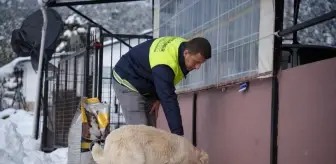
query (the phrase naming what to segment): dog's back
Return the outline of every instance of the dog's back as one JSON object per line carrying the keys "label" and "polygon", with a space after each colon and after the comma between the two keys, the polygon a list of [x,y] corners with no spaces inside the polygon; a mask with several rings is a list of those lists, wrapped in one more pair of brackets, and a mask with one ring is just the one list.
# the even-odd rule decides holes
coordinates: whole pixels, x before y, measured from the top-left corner
{"label": "dog's back", "polygon": [[104,153],[99,153],[98,147],[94,147],[92,152],[95,160],[99,164],[103,164],[107,163],[114,164],[155,164],[159,163],[170,164],[187,164],[191,163],[196,160],[197,156],[202,153],[195,153],[195,147],[187,140],[183,137],[152,127],[144,125],[127,125],[113,131],[106,137],[105,144]]}

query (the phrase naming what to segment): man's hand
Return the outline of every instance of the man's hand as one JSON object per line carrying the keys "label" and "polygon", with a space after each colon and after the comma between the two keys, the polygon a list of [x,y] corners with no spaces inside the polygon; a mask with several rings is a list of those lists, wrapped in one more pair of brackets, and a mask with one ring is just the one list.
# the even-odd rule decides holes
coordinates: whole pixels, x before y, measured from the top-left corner
{"label": "man's hand", "polygon": [[150,112],[151,115],[154,111],[155,115],[155,119],[156,121],[158,117],[158,113],[160,105],[160,104],[159,100],[155,100],[152,104]]}

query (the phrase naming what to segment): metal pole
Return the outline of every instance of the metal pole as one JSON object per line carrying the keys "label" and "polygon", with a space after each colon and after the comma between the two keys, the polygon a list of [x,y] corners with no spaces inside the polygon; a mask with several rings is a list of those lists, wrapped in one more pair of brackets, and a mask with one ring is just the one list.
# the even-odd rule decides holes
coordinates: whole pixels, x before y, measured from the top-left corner
{"label": "metal pole", "polygon": [[48,133],[47,121],[48,117],[48,93],[49,89],[48,82],[47,78],[48,78],[48,64],[47,58],[44,58],[44,78],[45,76],[44,87],[43,104],[43,123],[41,145],[42,152],[47,145]]}
{"label": "metal pole", "polygon": [[98,71],[99,67],[99,50],[96,46],[94,50],[95,52],[94,58],[95,56],[94,65],[95,65],[94,72],[94,84],[93,88],[94,86],[93,91],[94,89],[93,93],[94,91],[93,97],[97,97],[98,95],[98,89],[99,85],[98,87],[99,70]]}
{"label": "metal pole", "polygon": [[330,20],[336,17],[336,10],[333,10],[329,12],[320,16],[313,18],[309,20],[293,26],[284,30],[278,32],[278,36],[282,37],[283,36],[290,34],[303,29],[310,27],[328,20]]}
{"label": "metal pole", "polygon": [[[65,92],[67,92],[68,86],[68,73],[71,72],[67,69],[69,69],[68,64],[69,64],[68,61],[67,59],[65,62],[65,81],[64,79],[65,86],[65,90],[64,88]],[[64,95],[67,96],[67,95],[68,94]],[[64,97],[65,99],[67,98],[65,97]]]}
{"label": "metal pole", "polygon": [[[103,44],[104,40],[103,41],[103,36],[100,35],[103,33],[102,28],[99,28],[100,37],[99,40],[100,44],[102,44],[100,48],[99,49],[99,68],[98,72],[99,72],[98,76],[99,74],[98,81],[99,79],[98,84],[98,97],[101,102],[102,100],[102,89],[103,85],[102,87],[103,70],[103,52],[104,48]],[[112,44],[111,46],[113,46]]]}
{"label": "metal pole", "polygon": [[155,11],[155,5],[154,1],[156,0],[152,0],[152,36],[154,36],[154,16],[155,14],[154,15]]}
{"label": "metal pole", "polygon": [[[300,0],[295,0],[294,3],[294,20],[293,25],[296,25],[297,24],[299,12]],[[297,44],[298,43],[297,36],[297,31],[293,33],[293,44]]]}
{"label": "metal pole", "polygon": [[77,94],[77,77],[78,79],[77,74],[77,59],[78,59],[76,55],[74,58],[74,72],[73,83],[74,89],[76,92],[74,93],[76,93],[75,97],[79,96]]}
{"label": "metal pole", "polygon": [[83,95],[84,97],[88,97],[89,93],[88,94],[89,90],[89,66],[90,50],[91,50],[90,45],[90,35],[91,25],[90,27],[89,25],[88,30],[86,38],[86,54],[84,56],[84,78],[83,91]]}
{"label": "metal pole", "polygon": [[[279,101],[279,95],[278,72],[280,65],[282,41],[282,37],[274,37],[274,44],[273,63],[272,84],[272,88],[271,109],[271,135],[270,142],[271,140],[270,147],[270,164],[277,164],[278,162],[278,144],[277,146],[278,138],[278,123]],[[283,18],[284,4],[284,0],[276,0],[275,3],[275,20],[274,31],[278,31],[282,30],[283,26]]]}
{"label": "metal pole", "polygon": [[[35,104],[34,119],[35,119],[34,121],[35,125],[33,129],[33,131],[34,135],[33,133],[35,139],[37,140],[39,136],[40,122],[40,116],[41,102],[42,92],[43,82],[42,84],[43,80],[43,72],[42,70],[38,83],[39,81],[39,87],[38,85],[39,91],[39,92],[35,93],[38,95],[36,95],[38,99],[39,100],[36,100]],[[44,64],[42,64],[42,66],[41,70],[45,69],[44,68]]]}
{"label": "metal pole", "polygon": [[141,39],[139,38],[146,39],[151,39],[154,37],[146,34],[136,35],[138,34],[111,34],[103,33],[102,36],[107,37],[111,37],[126,38],[137,38]]}
{"label": "metal pole", "polygon": [[195,147],[197,146],[197,93],[194,93],[193,96],[193,100],[192,113],[193,111],[192,116],[192,142]]}

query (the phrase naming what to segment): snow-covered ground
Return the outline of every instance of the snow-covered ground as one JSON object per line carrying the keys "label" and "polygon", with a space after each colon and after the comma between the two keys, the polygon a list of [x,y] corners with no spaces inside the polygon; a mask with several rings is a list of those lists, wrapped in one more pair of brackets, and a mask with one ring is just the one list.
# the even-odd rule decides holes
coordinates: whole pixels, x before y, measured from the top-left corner
{"label": "snow-covered ground", "polygon": [[33,113],[24,111],[25,110],[6,109],[0,113],[0,163],[3,164],[67,164],[67,148],[61,148],[54,151],[50,153],[46,153],[39,151],[40,145],[40,141],[32,138],[33,117]]}

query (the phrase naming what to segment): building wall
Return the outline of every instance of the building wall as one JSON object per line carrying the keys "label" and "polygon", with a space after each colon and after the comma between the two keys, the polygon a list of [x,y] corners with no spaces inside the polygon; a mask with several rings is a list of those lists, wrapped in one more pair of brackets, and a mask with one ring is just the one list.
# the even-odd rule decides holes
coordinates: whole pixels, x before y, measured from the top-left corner
{"label": "building wall", "polygon": [[[248,92],[244,93],[238,92],[239,88],[235,86],[228,88],[224,91],[220,89],[212,89],[198,93],[197,104],[197,146],[203,149],[209,153],[210,161],[211,164],[219,164],[223,163],[228,164],[246,163],[255,164],[264,164],[269,163],[270,137],[270,122],[271,100],[271,79],[265,79],[252,81]],[[179,100],[185,133],[185,137],[192,141],[192,93],[179,95]],[[168,130],[167,121],[161,108],[160,110],[158,124],[158,128]]]}
{"label": "building wall", "polygon": [[191,89],[222,83],[248,76],[253,76],[269,72],[272,68],[273,39],[274,21],[274,2],[267,0],[243,0],[239,1],[235,0],[197,0],[193,1],[187,0],[162,0],[155,1],[154,14],[154,36],[164,36],[171,35],[180,36],[189,39],[199,36],[207,38],[212,46],[212,58],[203,65],[199,71],[191,72],[186,79],[176,86],[178,90]]}
{"label": "building wall", "polygon": [[[336,163],[336,122],[335,118],[336,114],[336,88],[333,84],[336,79],[336,58],[326,60],[289,69],[281,72],[279,78],[279,127],[278,150],[278,160],[279,164],[314,164],[319,163],[332,164]],[[264,164],[269,163],[270,157],[270,139],[271,129],[270,125],[271,117],[271,78],[251,80],[249,90],[245,93],[238,92],[238,85],[223,90],[219,89],[212,89],[199,92],[197,100],[197,146],[205,150],[209,153],[211,164],[219,164],[223,163],[230,164],[243,163],[256,164]],[[192,142],[192,93],[179,95],[179,100],[185,133],[185,136]],[[166,119],[161,108],[160,110],[158,124],[158,128],[169,130]]]}
{"label": "building wall", "polygon": [[336,164],[336,118],[335,120],[336,112],[336,86],[334,85],[336,80],[336,58],[332,58],[314,63],[300,66],[295,68],[282,71],[280,75],[280,82],[279,113],[279,164],[318,164],[316,163],[332,164]]}
{"label": "building wall", "polygon": [[[219,0],[161,0],[155,5],[154,26],[154,34],[161,36],[172,35],[180,36],[189,39],[198,36],[207,38],[212,46],[212,58],[203,65],[200,70],[191,73],[177,86],[178,90],[199,88],[229,81],[270,71],[272,66],[274,16],[274,2],[267,0]],[[210,164],[225,163],[269,163],[270,133],[271,89],[271,82],[269,78],[251,81],[249,92],[245,93],[238,92],[238,86],[233,86],[223,91],[219,89],[212,89],[198,93],[197,108],[197,139],[198,147],[205,149],[210,155]],[[191,141],[192,137],[192,93],[179,95],[179,100],[185,133],[186,137]],[[161,109],[158,127],[168,130],[167,122]]]}
{"label": "building wall", "polygon": [[265,164],[269,162],[270,134],[270,121],[271,95],[271,79],[265,79],[261,81],[257,80],[251,82],[249,91],[246,93],[242,93],[238,92],[239,88],[236,86],[229,89],[223,92],[219,90],[202,91],[198,97],[197,108],[197,145],[207,151],[210,156],[211,164],[218,164],[223,163],[234,164],[239,163],[243,164],[247,163],[254,164]]}
{"label": "building wall", "polygon": [[23,94],[26,100],[26,102],[35,102],[36,100],[36,91],[38,79],[37,78],[37,74],[32,67],[31,62],[29,61],[23,63],[24,67],[23,80],[22,94]]}
{"label": "building wall", "polygon": [[[22,93],[25,98],[27,105],[28,110],[33,110],[35,104],[37,93],[36,94],[37,88],[38,78],[37,72],[32,68],[32,65],[30,60],[29,60],[22,63],[24,68],[23,77],[23,82]],[[57,66],[59,59],[57,58],[50,60],[50,64]],[[53,87],[52,83],[49,83],[49,90],[54,89],[51,87]],[[48,73],[49,77],[53,76],[52,72]]]}
{"label": "building wall", "polygon": [[[278,164],[312,164],[321,163],[332,164],[336,163],[336,118],[336,100],[336,88],[333,84],[336,79],[336,58],[322,61],[301,66],[283,71],[279,74],[279,115]],[[237,92],[239,86],[233,86],[223,91],[219,89],[211,89],[198,93],[197,108],[197,146],[209,152],[211,164],[242,164],[246,163],[253,164],[265,164],[270,162],[271,106],[272,83],[270,78],[261,79],[251,81],[250,89],[244,94]],[[213,57],[215,61],[210,60],[198,73],[191,74],[182,84],[179,88],[199,88],[214,82],[219,83],[228,79],[221,79],[228,75],[235,78],[239,77],[234,63],[230,62],[231,58],[235,61],[241,60],[241,66],[247,65],[252,73],[256,67],[257,73],[263,73],[272,70],[272,65],[274,18],[274,2],[269,0],[217,1],[218,2],[233,2],[225,7],[218,4],[217,13],[239,3],[242,4],[254,2],[252,6],[259,2],[259,14],[253,12],[244,20],[242,25],[237,26],[237,22],[232,24],[234,28],[241,28],[254,21],[259,21],[258,31],[252,30],[256,33],[247,33],[243,28],[236,33],[229,26],[228,30],[221,26],[215,35],[217,41],[211,40],[213,36],[207,35],[207,27],[216,26],[215,23],[211,23],[212,19],[206,19],[211,22],[198,27],[199,20],[204,20],[204,15],[213,14],[216,10],[207,9],[216,1],[207,1],[201,9],[199,5],[203,0],[192,1],[184,0],[160,0],[156,6],[154,24],[155,34],[159,36],[170,34],[187,37],[202,36],[209,38],[212,45],[217,46],[223,46],[223,37],[233,35],[238,35],[243,38],[243,43],[239,38],[237,42],[224,42],[229,49],[224,56],[215,49],[212,53],[219,55]],[[179,94],[179,100],[185,133],[185,137],[192,141],[192,93]],[[235,14],[239,13],[237,17],[244,15],[244,11],[232,13],[235,9],[231,9],[226,20],[220,14],[217,24],[224,20],[231,24],[235,18]],[[158,123],[158,128],[169,130],[164,114],[160,108]],[[245,56],[252,54],[247,63],[236,55],[241,51]],[[193,26],[191,31],[188,26],[180,25],[180,19]],[[238,45],[243,44],[242,49],[230,48],[230,44]],[[170,2],[176,2],[176,6],[164,7]],[[250,18],[256,14],[259,20]],[[195,11],[199,12],[202,16],[192,13]],[[245,76],[244,71],[237,70]],[[181,4],[186,6],[179,9]],[[207,72],[208,67],[213,71]],[[245,41],[251,37],[252,41]],[[246,49],[246,43],[250,43]],[[253,66],[256,61],[257,67]],[[216,81],[211,81],[212,77]]]}

